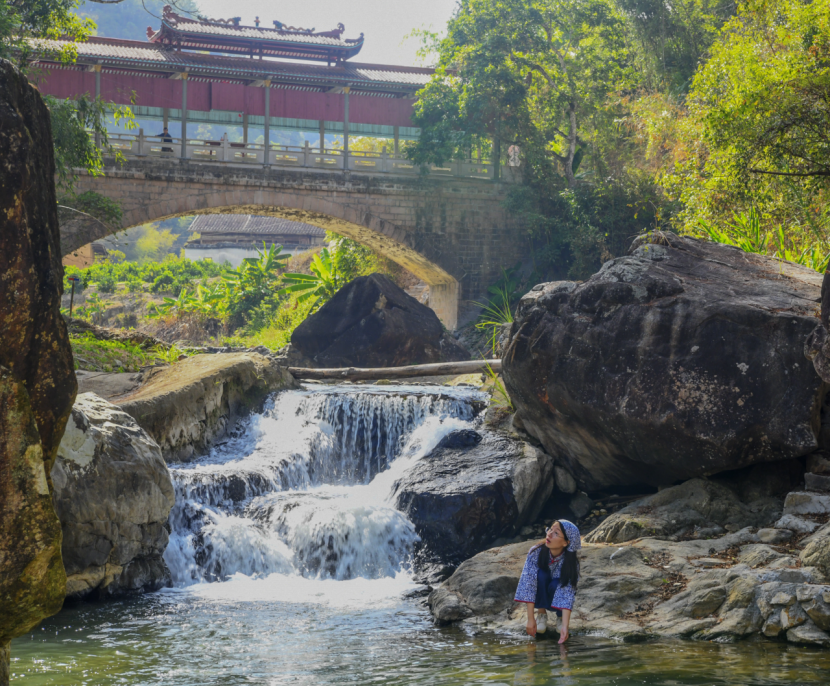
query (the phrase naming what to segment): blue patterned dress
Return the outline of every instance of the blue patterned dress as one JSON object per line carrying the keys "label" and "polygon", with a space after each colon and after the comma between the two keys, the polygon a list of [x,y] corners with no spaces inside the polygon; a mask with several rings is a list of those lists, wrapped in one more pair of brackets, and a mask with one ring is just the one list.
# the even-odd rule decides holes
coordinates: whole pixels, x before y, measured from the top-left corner
{"label": "blue patterned dress", "polygon": [[[539,589],[539,583],[540,571],[538,565],[538,561],[540,553],[549,554],[548,549],[542,544],[538,544],[530,549],[522,572],[514,599],[516,602],[529,603],[537,605],[537,600],[543,600],[550,603],[549,607],[560,614],[563,609],[572,610],[576,592],[572,585],[563,586],[559,585],[562,564],[564,560],[564,553],[550,561],[550,574],[551,580],[547,588]],[[552,590],[552,598],[547,597]]]}

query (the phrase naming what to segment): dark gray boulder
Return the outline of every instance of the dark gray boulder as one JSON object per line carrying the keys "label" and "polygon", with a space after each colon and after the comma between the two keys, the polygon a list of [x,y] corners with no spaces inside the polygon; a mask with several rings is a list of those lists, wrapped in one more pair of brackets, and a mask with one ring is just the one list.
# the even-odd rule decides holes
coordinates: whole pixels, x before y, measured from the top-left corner
{"label": "dark gray boulder", "polygon": [[168,542],[167,520],[175,499],[172,480],[158,444],[127,413],[92,393],[83,393],[77,398],[51,474],[54,485],[54,504],[63,529],[62,553],[67,574],[66,593],[67,597],[110,596],[160,588],[170,583],[170,573],[162,557]]}
{"label": "dark gray boulder", "polygon": [[524,442],[488,431],[483,431],[479,440],[472,437],[473,432],[465,431],[451,434],[427,456],[422,459],[402,478],[396,483],[394,496],[397,508],[406,514],[413,523],[424,547],[422,558],[425,562],[456,565],[490,545],[498,538],[515,535],[523,525],[534,521],[554,487],[553,460],[544,452]]}
{"label": "dark gray boulder", "polygon": [[803,356],[804,341],[816,325],[821,276],[806,268],[710,242],[660,233],[651,241],[637,239],[628,256],[609,261],[585,283],[561,282],[538,285],[521,300],[503,359],[504,381],[526,428],[552,454],[566,462],[581,485],[588,490],[623,484],[669,485],[687,479],[751,465],[807,455],[819,447],[822,381]]}
{"label": "dark gray boulder", "polygon": [[332,299],[297,327],[291,337],[291,346],[298,353],[310,359],[315,367],[386,367],[470,359],[467,350],[447,332],[434,312],[407,294],[384,275],[373,274],[356,278],[338,291]]}

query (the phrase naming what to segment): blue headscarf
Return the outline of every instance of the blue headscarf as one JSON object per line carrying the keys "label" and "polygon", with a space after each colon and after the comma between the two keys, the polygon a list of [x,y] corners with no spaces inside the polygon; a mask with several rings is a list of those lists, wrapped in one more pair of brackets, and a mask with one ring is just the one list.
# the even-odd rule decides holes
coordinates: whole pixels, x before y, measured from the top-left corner
{"label": "blue headscarf", "polygon": [[570,552],[575,552],[581,549],[581,536],[578,527],[568,520],[560,519],[558,521],[563,528],[569,542],[567,548]]}

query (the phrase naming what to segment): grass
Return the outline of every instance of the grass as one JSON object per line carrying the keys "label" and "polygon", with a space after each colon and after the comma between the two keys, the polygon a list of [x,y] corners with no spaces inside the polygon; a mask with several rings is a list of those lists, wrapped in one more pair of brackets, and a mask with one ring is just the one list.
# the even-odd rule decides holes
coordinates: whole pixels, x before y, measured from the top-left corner
{"label": "grass", "polygon": [[106,372],[137,372],[142,365],[148,364],[153,360],[138,345],[127,342],[100,340],[88,334],[71,334],[70,338],[75,364],[75,369]]}
{"label": "grass", "polygon": [[258,330],[247,334],[223,338],[223,344],[235,347],[253,347],[262,345],[272,350],[278,350],[289,343],[291,335],[298,325],[306,319],[314,303],[310,298],[300,303],[295,295],[282,304],[266,325]]}
{"label": "grass", "polygon": [[128,342],[97,339],[91,332],[82,334],[70,334],[70,338],[76,370],[107,372],[138,372],[141,367],[160,362],[167,362],[171,364],[178,360],[179,356],[186,353],[174,345],[169,347],[156,346],[152,351],[146,351],[137,344]]}

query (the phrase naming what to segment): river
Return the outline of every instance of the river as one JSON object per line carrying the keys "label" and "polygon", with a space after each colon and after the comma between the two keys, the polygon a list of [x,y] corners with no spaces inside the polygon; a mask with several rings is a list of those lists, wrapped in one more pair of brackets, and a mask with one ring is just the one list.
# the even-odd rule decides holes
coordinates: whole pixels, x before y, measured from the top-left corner
{"label": "river", "polygon": [[391,504],[395,480],[454,429],[476,427],[485,396],[473,389],[415,386],[313,386],[279,395],[200,460],[171,469],[178,499],[171,515],[171,539],[165,557],[173,575],[174,586],[161,592],[117,601],[72,604],[11,645],[13,683],[82,685],[141,684],[198,685],[351,683],[356,684],[740,684],[827,683],[830,654],[765,641],[732,645],[660,641],[632,645],[599,637],[573,636],[565,649],[550,640],[536,640],[516,634],[471,635],[460,629],[434,627],[421,599],[411,595],[417,588],[410,563],[419,540],[410,521]]}

